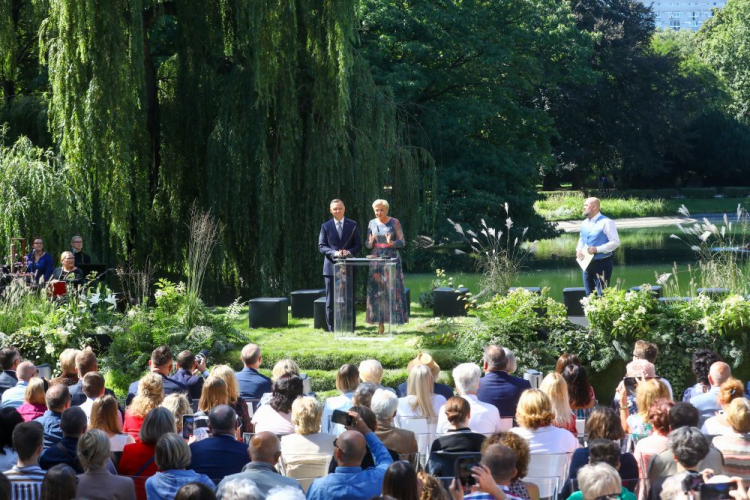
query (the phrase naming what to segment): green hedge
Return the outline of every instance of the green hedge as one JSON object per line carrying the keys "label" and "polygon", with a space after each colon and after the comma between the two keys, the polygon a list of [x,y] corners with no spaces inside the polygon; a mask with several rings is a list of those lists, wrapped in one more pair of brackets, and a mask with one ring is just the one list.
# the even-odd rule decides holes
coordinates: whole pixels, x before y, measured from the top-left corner
{"label": "green hedge", "polygon": [[735,186],[731,187],[726,187],[722,188],[722,192],[726,197],[731,198],[743,198],[750,197],[750,187],[744,187]]}
{"label": "green hedge", "polygon": [[682,188],[681,194],[687,198],[712,198],[718,194],[718,189],[709,187],[707,188]]}

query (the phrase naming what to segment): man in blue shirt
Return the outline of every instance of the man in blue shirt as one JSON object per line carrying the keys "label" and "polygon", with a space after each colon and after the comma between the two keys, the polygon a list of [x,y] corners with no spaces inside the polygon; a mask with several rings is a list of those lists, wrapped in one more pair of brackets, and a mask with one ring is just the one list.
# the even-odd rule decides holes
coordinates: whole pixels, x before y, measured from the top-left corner
{"label": "man in blue shirt", "polygon": [[[362,418],[356,412],[350,411],[349,415],[354,419],[352,430],[348,430],[340,435],[334,442],[334,457],[339,465],[333,473],[313,481],[307,495],[307,500],[365,500],[381,495],[383,479],[386,471],[393,461],[386,448],[374,433],[367,426]],[[367,450],[368,446],[374,458],[375,467],[362,470],[361,464]]]}
{"label": "man in blue shirt", "polygon": [[235,438],[237,416],[234,410],[227,405],[220,405],[213,408],[209,414],[209,427],[212,437],[195,442],[190,445],[191,455],[191,463],[189,468],[198,473],[207,475],[216,485],[227,475],[240,473],[245,465],[251,460],[248,454],[248,446]]}
{"label": "man in blue shirt", "polygon": [[16,373],[18,380],[15,386],[8,389],[2,394],[2,401],[0,407],[4,408],[8,407],[17,408],[24,404],[25,400],[25,395],[29,382],[34,377],[39,373],[34,364],[28,361],[24,361],[17,366]]}
{"label": "man in blue shirt", "polygon": [[589,296],[595,289],[600,296],[603,289],[610,283],[613,269],[612,254],[620,245],[619,237],[613,220],[600,213],[600,200],[592,197],[585,200],[583,207],[583,215],[587,218],[583,221],[577,248],[577,260],[582,260],[586,253],[593,254],[593,259],[583,271],[583,282],[586,296]]}
{"label": "man in blue shirt", "polygon": [[272,392],[272,384],[271,379],[259,373],[258,370],[262,362],[261,348],[254,344],[248,344],[242,349],[241,356],[244,366],[242,370],[236,373],[236,377],[239,385],[241,397],[247,399],[255,399],[260,400],[264,394]]}
{"label": "man in blue shirt", "polygon": [[[187,386],[175,379],[169,376],[173,368],[173,356],[169,347],[165,345],[156,348],[152,353],[149,365],[152,373],[159,374],[162,378],[164,396],[175,393],[184,393],[191,402],[191,398]],[[139,380],[130,384],[128,395],[126,401],[128,407],[138,392]]]}
{"label": "man in blue shirt", "polygon": [[84,470],[77,454],[77,446],[79,439],[85,432],[87,428],[87,419],[83,410],[79,407],[72,407],[63,412],[60,423],[60,427],[64,436],[61,440],[53,446],[46,448],[39,460],[40,465],[44,470],[48,470],[54,466],[60,464],[65,464],[73,468],[77,474],[83,474]]}
{"label": "man in blue shirt", "polygon": [[48,410],[40,417],[34,420],[43,425],[44,435],[44,449],[49,448],[63,439],[63,433],[60,427],[61,416],[64,411],[70,407],[71,398],[68,387],[63,384],[58,384],[50,387],[45,395],[46,403]]}
{"label": "man in blue shirt", "polygon": [[514,417],[519,399],[522,392],[531,388],[530,382],[521,378],[513,376],[507,373],[508,359],[502,347],[493,345],[485,347],[483,368],[486,374],[481,378],[477,396],[479,401],[496,406],[501,417]]}
{"label": "man in blue shirt", "polygon": [[698,409],[700,416],[698,427],[702,427],[706,420],[714,415],[722,409],[717,399],[721,385],[731,377],[731,368],[727,363],[719,361],[712,364],[709,370],[708,378],[711,388],[708,392],[691,398],[689,402]]}

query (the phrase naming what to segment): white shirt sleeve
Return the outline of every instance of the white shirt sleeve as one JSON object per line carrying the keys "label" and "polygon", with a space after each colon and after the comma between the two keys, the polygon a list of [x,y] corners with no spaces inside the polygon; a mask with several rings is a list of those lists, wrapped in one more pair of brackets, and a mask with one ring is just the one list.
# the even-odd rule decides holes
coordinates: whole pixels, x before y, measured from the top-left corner
{"label": "white shirt sleeve", "polygon": [[601,246],[596,247],[597,253],[607,253],[612,252],[620,246],[620,242],[618,233],[613,220],[609,219],[605,221],[603,231],[607,237],[609,241]]}

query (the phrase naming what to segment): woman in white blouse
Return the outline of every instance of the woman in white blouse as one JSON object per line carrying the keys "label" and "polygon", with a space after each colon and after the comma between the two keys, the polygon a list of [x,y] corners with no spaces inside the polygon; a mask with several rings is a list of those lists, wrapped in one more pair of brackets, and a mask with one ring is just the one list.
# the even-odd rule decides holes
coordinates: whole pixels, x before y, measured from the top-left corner
{"label": "woman in white blouse", "polygon": [[531,454],[573,453],[579,445],[577,438],[569,431],[552,425],[555,418],[555,414],[552,408],[551,400],[545,393],[537,389],[528,389],[522,393],[519,400],[515,417],[519,427],[511,428],[512,432],[528,440]]}
{"label": "woman in white blouse", "polygon": [[417,365],[410,371],[407,382],[407,396],[400,398],[397,411],[397,418],[404,417],[437,417],[440,409],[447,401],[444,397],[433,392],[434,386],[434,382],[432,374],[429,368],[424,365]]}

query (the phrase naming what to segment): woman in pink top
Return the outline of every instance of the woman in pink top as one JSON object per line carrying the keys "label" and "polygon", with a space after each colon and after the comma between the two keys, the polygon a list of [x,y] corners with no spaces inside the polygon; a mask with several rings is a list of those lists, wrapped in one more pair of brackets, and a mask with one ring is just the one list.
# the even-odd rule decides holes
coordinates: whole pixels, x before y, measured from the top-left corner
{"label": "woman in pink top", "polygon": [[[668,416],[670,410],[675,403],[671,400],[662,398],[653,402],[649,408],[647,415],[647,419],[653,429],[653,433],[647,437],[638,440],[637,444],[634,451],[634,455],[639,465],[640,477],[647,477],[647,471],[650,460],[653,456],[665,451],[668,447],[668,435],[670,431]],[[646,470],[640,470],[642,466]]]}
{"label": "woman in pink top", "polygon": [[29,382],[24,395],[24,404],[16,409],[21,415],[26,423],[43,415],[47,409],[46,405],[45,396],[44,379],[37,377],[33,377]]}

